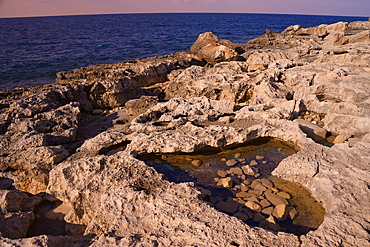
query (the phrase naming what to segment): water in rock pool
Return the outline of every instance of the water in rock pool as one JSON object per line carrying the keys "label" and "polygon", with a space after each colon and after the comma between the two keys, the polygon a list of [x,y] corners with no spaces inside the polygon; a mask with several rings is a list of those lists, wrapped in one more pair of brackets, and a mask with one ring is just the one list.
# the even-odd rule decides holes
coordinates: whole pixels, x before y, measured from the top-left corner
{"label": "water in rock pool", "polygon": [[55,82],[56,72],[95,64],[112,63],[133,59],[171,54],[175,52],[188,50],[199,34],[205,32],[213,32],[222,39],[227,39],[233,42],[246,42],[251,39],[264,34],[266,29],[281,31],[291,25],[300,25],[304,27],[316,26],[320,24],[330,24],[341,21],[364,21],[368,18],[362,17],[318,16],[296,15],[212,13],[158,13],[154,14],[126,14],[104,15],[66,16],[21,18],[0,18],[0,90],[8,89],[16,87],[26,87]]}
{"label": "water in rock pool", "polygon": [[324,208],[312,196],[308,190],[297,184],[271,175],[271,173],[284,158],[298,151],[294,146],[281,140],[273,138],[260,138],[240,145],[235,145],[223,148],[204,148],[194,153],[178,154],[143,154],[138,157],[166,176],[169,181],[176,182],[194,182],[202,192],[206,201],[219,210],[242,220],[252,226],[258,226],[275,231],[283,231],[300,235],[305,234],[311,230],[317,229],[322,222],[325,214]]}

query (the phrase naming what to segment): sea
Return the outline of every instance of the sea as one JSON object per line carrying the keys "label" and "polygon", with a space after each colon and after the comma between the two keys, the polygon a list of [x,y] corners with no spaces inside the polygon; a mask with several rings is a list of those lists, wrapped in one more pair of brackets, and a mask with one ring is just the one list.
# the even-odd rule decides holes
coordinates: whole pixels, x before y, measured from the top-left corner
{"label": "sea", "polygon": [[187,50],[197,38],[199,34],[210,31],[222,39],[227,39],[233,42],[246,42],[265,33],[266,29],[281,31],[289,26],[298,24],[304,27],[316,26],[320,24],[330,24],[341,21],[348,22],[369,20],[366,17],[299,15],[275,14],[191,13],[154,13],[152,14],[118,14],[67,16],[12,18],[0,18],[0,90],[4,90],[19,87],[30,87],[55,82],[57,72],[95,64],[114,63],[133,59],[164,55]]}

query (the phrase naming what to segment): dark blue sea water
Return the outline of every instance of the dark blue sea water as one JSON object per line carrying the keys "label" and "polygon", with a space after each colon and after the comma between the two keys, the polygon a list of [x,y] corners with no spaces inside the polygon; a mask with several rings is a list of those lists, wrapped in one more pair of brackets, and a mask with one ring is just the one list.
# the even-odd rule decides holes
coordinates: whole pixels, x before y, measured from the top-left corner
{"label": "dark blue sea water", "polygon": [[20,18],[10,18],[0,19],[0,90],[18,87],[25,87],[54,82],[56,72],[94,64],[119,62],[125,60],[170,54],[179,51],[188,50],[199,34],[208,31],[214,32],[218,37],[236,42],[244,42],[261,35],[268,29],[280,31],[291,25],[299,24],[303,27],[315,26],[321,24],[329,24],[341,21],[347,21],[368,20],[364,17],[313,16],[301,15],[245,14],[188,13],[167,14],[132,14],[69,16]]}

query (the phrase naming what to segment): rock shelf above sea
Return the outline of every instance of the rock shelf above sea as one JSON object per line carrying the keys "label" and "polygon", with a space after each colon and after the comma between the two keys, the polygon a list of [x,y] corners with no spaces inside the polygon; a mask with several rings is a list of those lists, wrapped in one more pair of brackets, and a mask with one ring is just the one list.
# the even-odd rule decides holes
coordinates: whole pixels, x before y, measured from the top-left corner
{"label": "rock shelf above sea", "polygon": [[[370,21],[347,23],[342,22],[307,28],[292,25],[280,33],[269,30],[263,35],[246,43],[235,43],[220,39],[210,32],[201,34],[189,50],[165,56],[140,59],[113,64],[94,65],[58,73],[56,83],[28,89],[0,91],[0,246],[370,246],[370,184]],[[190,182],[175,183],[167,180],[161,174],[137,158],[139,154],[190,153],[207,148],[218,148],[243,143],[261,137],[278,138],[295,146],[298,152],[282,160],[273,171],[273,175],[296,183],[308,189],[325,210],[324,220],[318,228],[300,236],[247,225],[239,219],[219,211],[203,199],[205,192]]]}

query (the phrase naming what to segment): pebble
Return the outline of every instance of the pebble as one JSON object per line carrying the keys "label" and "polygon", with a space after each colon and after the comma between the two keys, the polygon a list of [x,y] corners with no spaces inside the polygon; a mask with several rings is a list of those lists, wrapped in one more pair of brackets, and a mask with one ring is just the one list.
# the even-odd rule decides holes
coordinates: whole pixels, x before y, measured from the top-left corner
{"label": "pebble", "polygon": [[252,184],[251,183],[251,181],[247,179],[245,180],[243,180],[243,184],[248,185]]}
{"label": "pebble", "polygon": [[221,158],[222,163],[223,162],[228,160],[225,158]]}
{"label": "pebble", "polygon": [[221,211],[233,214],[234,213],[236,213],[238,209],[238,203],[232,202],[219,201],[215,206],[215,208]]}
{"label": "pebble", "polygon": [[243,183],[241,183],[240,186],[240,190],[244,192],[250,189],[249,186],[248,186]]}
{"label": "pebble", "polygon": [[280,228],[276,221],[272,215],[271,214],[269,218],[267,218],[265,222],[267,222],[267,229],[273,230],[274,231],[278,231]]}
{"label": "pebble", "polygon": [[266,208],[270,206],[272,204],[266,199],[264,199],[260,201],[260,204],[262,208]]}
{"label": "pebble", "polygon": [[245,206],[252,210],[256,212],[260,212],[261,211],[261,207],[258,203],[251,201],[247,201],[249,202],[245,203]]}
{"label": "pebble", "polygon": [[253,195],[247,198],[244,198],[248,201],[258,202],[256,203],[260,202],[259,201],[255,195]]}
{"label": "pebble", "polygon": [[257,190],[249,190],[248,192],[257,196],[259,196],[263,194],[263,191]]}
{"label": "pebble", "polygon": [[207,167],[211,166],[211,163],[205,163],[204,166],[208,166]]}
{"label": "pebble", "polygon": [[243,173],[242,169],[238,167],[234,167],[229,170],[230,172],[231,173],[237,175],[242,175]]}
{"label": "pebble", "polygon": [[275,219],[271,214],[270,217],[266,219],[266,221],[273,224],[277,224],[276,220]]}
{"label": "pebble", "polygon": [[274,208],[274,209],[272,213],[273,216],[276,217],[277,220],[282,221],[286,220],[288,213],[288,209],[286,205],[284,204],[280,204],[278,205]]}
{"label": "pebble", "polygon": [[253,221],[258,222],[259,222],[266,219],[261,213],[256,213],[254,216]]}
{"label": "pebble", "polygon": [[245,175],[249,175],[253,176],[254,175],[258,172],[257,168],[253,168],[247,165],[243,166],[242,165],[242,169]]}
{"label": "pebble", "polygon": [[259,184],[255,186],[254,190],[263,191],[261,192],[266,191],[267,188],[261,184]]}
{"label": "pebble", "polygon": [[194,160],[190,162],[195,166],[199,166],[203,163],[202,162],[201,160]]}
{"label": "pebble", "polygon": [[276,206],[280,204],[283,204],[288,205],[288,203],[286,199],[278,196],[274,194],[266,192],[265,195],[267,200],[269,200],[272,204]]}
{"label": "pebble", "polygon": [[257,160],[261,160],[265,158],[264,156],[258,155],[256,157]]}
{"label": "pebble", "polygon": [[254,188],[252,189],[256,188],[257,185],[262,185],[259,179],[257,179],[253,180],[253,181],[250,186],[252,187],[250,188]]}
{"label": "pebble", "polygon": [[262,161],[262,164],[267,164],[269,162],[265,161]]}
{"label": "pebble", "polygon": [[277,188],[273,187],[271,189],[274,193],[278,193],[279,191]]}
{"label": "pebble", "polygon": [[234,198],[234,202],[235,201],[239,203],[244,205],[246,202],[247,201],[245,201],[241,198]]}
{"label": "pebble", "polygon": [[236,163],[237,165],[237,161],[233,159],[229,160],[227,160],[226,163],[226,165],[230,167],[235,165]]}
{"label": "pebble", "polygon": [[288,192],[282,191],[280,192],[278,192],[277,195],[286,199],[290,199],[291,198],[290,194],[286,193]]}
{"label": "pebble", "polygon": [[240,153],[237,153],[233,155],[235,156],[233,157],[238,158],[242,156]]}
{"label": "pebble", "polygon": [[263,185],[268,188],[272,188],[273,187],[273,183],[269,180],[265,178],[263,178],[260,180],[262,184]]}
{"label": "pebble", "polygon": [[227,178],[223,178],[219,179],[218,184],[217,182],[217,186],[223,186],[225,188],[231,188],[232,186],[232,178],[230,177],[225,177]]}
{"label": "pebble", "polygon": [[264,208],[262,211],[262,213],[268,215],[272,215],[272,213],[274,209],[273,207],[266,207],[268,208]]}
{"label": "pebble", "polygon": [[249,218],[253,218],[254,216],[253,211],[246,207],[244,207],[242,212],[247,215],[248,215]]}
{"label": "pebble", "polygon": [[227,172],[223,170],[218,170],[217,175],[218,173],[218,176],[222,177],[226,177],[227,176]]}
{"label": "pebble", "polygon": [[298,212],[294,207],[290,207],[289,214],[288,214],[290,219],[293,220],[295,219],[298,214]]}
{"label": "pebble", "polygon": [[251,194],[247,192],[238,192],[240,193],[236,193],[236,197],[240,197],[247,198],[252,196],[254,194]]}
{"label": "pebble", "polygon": [[256,160],[252,160],[249,164],[250,166],[254,166],[259,164],[258,163]]}
{"label": "pebble", "polygon": [[241,212],[238,212],[233,215],[234,216],[239,219],[243,221],[247,221],[249,218],[249,216],[248,215]]}

